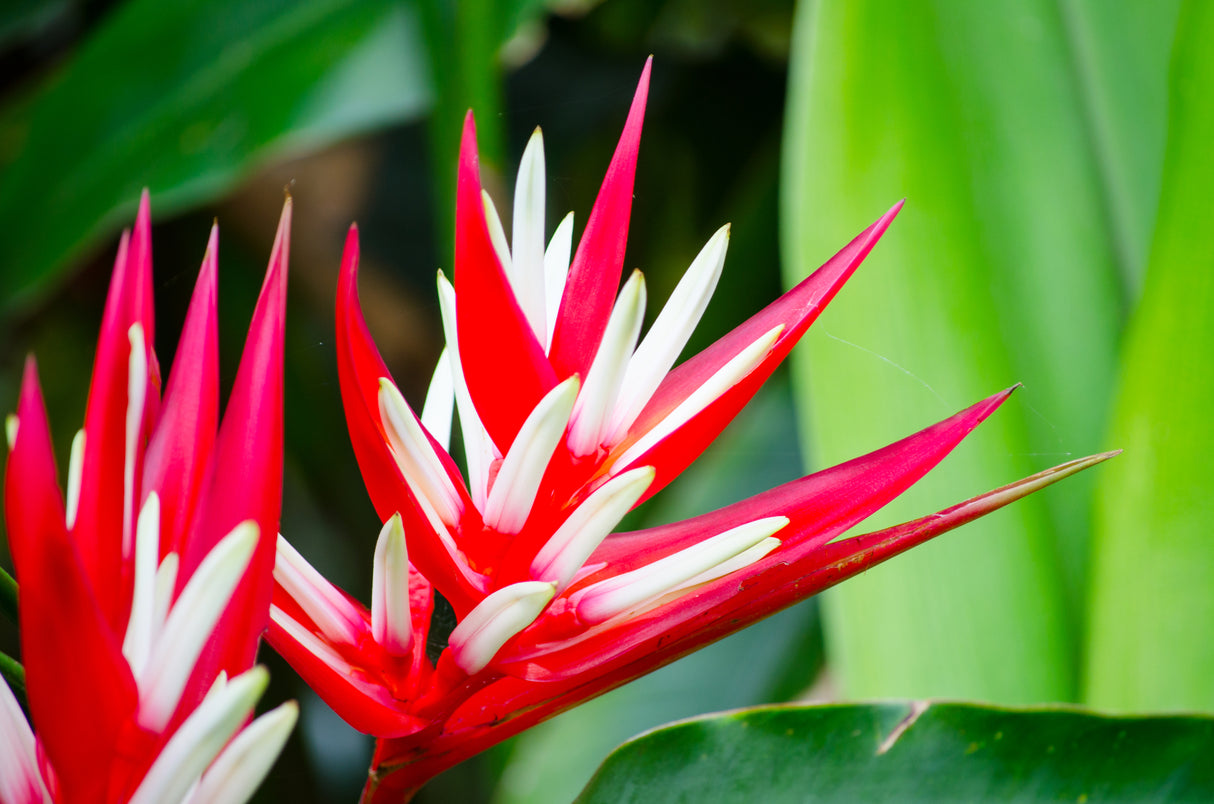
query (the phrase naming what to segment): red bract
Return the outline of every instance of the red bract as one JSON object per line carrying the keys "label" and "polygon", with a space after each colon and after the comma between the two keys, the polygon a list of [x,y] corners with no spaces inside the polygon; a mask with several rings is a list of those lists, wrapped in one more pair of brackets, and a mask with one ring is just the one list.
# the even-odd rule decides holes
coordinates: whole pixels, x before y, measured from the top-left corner
{"label": "red bract", "polygon": [[[639,345],[645,295],[642,275],[633,273],[618,294],[649,68],[647,64],[621,139],[575,255],[570,261],[572,218],[565,218],[545,249],[543,155],[538,131],[523,156],[514,202],[512,244],[480,184],[472,117],[466,123],[458,178],[455,286],[438,277],[447,344],[421,418],[414,415],[397,390],[368,333],[357,298],[358,231],[348,237],[337,300],[338,366],[350,434],[370,496],[385,524],[376,551],[371,605],[367,609],[324,580],[284,541],[280,542],[270,640],[320,695],[355,728],[380,737],[364,798],[375,801],[401,800],[439,771],[529,726],[675,659],[917,544],[1103,458],[1076,461],[905,526],[834,540],[920,479],[1008,397],[1007,390],[881,450],[689,521],[633,533],[611,534],[623,515],[667,484],[704,450],[767,378],[884,233],[901,204],[875,222],[809,278],[700,354],[671,370],[712,293],[723,264],[729,229],[723,228],[706,244]],[[466,482],[447,451],[455,399],[469,469]],[[437,594],[450,605],[458,624],[449,632],[433,614]]]}
{"label": "red bract", "polygon": [[19,623],[33,733],[25,723],[7,686],[0,683],[0,801],[124,802],[239,801],[248,796],[280,748],[296,717],[291,703],[245,726],[266,682],[265,669],[252,667],[258,641],[268,619],[282,483],[282,354],[290,204],[286,205],[231,397],[219,426],[216,311],[217,229],[212,230],[162,404],[154,343],[149,203],[145,192],[133,232],[122,235],[103,319],[83,428],[73,441],[64,500],[59,488],[49,429],[33,358],[26,367],[17,414],[9,420],[10,455],[5,478],[5,515],[19,583]]}

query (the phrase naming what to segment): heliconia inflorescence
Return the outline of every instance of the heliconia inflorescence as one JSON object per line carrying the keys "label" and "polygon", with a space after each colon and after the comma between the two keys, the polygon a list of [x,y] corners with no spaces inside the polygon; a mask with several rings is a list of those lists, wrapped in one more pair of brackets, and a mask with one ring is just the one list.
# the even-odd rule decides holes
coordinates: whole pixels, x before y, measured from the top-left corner
{"label": "heliconia inflorescence", "polygon": [[[439,274],[438,289],[446,341],[422,414],[417,417],[398,391],[367,330],[357,297],[358,235],[353,227],[346,242],[337,300],[338,366],[350,435],[369,494],[384,524],[375,552],[369,608],[327,581],[280,538],[270,641],[331,707],[356,728],[379,738],[364,798],[377,801],[402,800],[439,771],[577,703],[630,680],[935,536],[1107,457],[1077,460],[917,521],[839,541],[835,539],[919,480],[1009,396],[1006,390],[883,449],[694,519],[638,532],[612,533],[624,515],[664,487],[695,459],[755,393],[880,238],[902,205],[889,210],[810,277],[703,352],[674,367],[718,281],[728,244],[728,226],[709,239],[644,337],[640,337],[646,301],[644,277],[637,271],[620,287],[649,69],[646,64],[619,144],[575,252],[571,214],[546,238],[543,146],[538,129],[523,154],[515,191],[510,242],[493,204],[481,187],[472,113],[465,124],[458,176],[454,285]],[[462,435],[468,476],[463,477],[447,450],[455,416]],[[448,634],[434,615],[438,604],[453,610],[456,624]]]}
{"label": "heliconia inflorescence", "polygon": [[297,717],[294,702],[249,721],[268,679],[265,669],[253,665],[258,642],[268,620],[282,484],[283,330],[291,202],[286,204],[232,394],[219,425],[218,339],[216,325],[217,228],[212,229],[163,400],[154,343],[149,202],[145,191],[133,231],[122,236],[103,318],[84,425],[72,441],[65,496],[60,491],[46,414],[33,357],[27,362],[18,410],[7,422],[10,451],[5,478],[5,517],[19,584],[19,625],[32,729],[8,685],[0,680],[0,803],[238,803],[250,797],[280,751]]}

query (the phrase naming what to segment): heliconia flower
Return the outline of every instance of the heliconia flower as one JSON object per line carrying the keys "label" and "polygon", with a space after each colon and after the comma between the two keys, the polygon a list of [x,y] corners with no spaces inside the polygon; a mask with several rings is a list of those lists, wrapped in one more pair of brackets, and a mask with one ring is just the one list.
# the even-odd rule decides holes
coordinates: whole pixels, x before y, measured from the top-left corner
{"label": "heliconia flower", "polygon": [[[937,535],[1108,456],[1072,462],[911,523],[841,540],[835,539],[916,482],[1008,397],[1004,391],[881,450],[694,519],[633,533],[612,533],[625,514],[666,485],[696,458],[758,389],[876,243],[901,205],[886,213],[808,279],[698,355],[671,370],[713,292],[725,258],[729,228],[718,230],[692,264],[644,338],[639,338],[646,299],[644,278],[634,272],[619,291],[649,69],[647,63],[619,144],[576,251],[572,253],[572,216],[563,219],[545,248],[543,150],[538,130],[524,152],[516,185],[511,242],[479,180],[473,121],[467,118],[459,167],[454,287],[440,274],[437,284],[447,342],[420,419],[401,397],[369,335],[357,298],[358,230],[348,236],[337,300],[338,366],[349,431],[367,488],[384,525],[376,549],[369,609],[326,581],[284,540],[280,540],[270,641],[332,708],[356,728],[379,738],[364,799],[401,801],[439,771],[554,714],[639,676]],[[453,401],[464,443],[466,480],[448,453]]]}
{"label": "heliconia flower", "polygon": [[72,443],[64,496],[60,491],[47,418],[33,357],[27,361],[17,413],[8,422],[10,453],[5,476],[5,515],[19,589],[19,627],[32,730],[7,685],[0,682],[0,803],[36,802],[242,802],[250,796],[279,752],[297,717],[293,701],[248,722],[268,679],[264,668],[253,666],[257,645],[268,619],[282,483],[283,328],[291,203],[286,204],[231,397],[218,424],[217,229],[213,227],[163,398],[154,342],[149,202],[145,191],[133,231],[122,235],[104,313],[84,424]]}

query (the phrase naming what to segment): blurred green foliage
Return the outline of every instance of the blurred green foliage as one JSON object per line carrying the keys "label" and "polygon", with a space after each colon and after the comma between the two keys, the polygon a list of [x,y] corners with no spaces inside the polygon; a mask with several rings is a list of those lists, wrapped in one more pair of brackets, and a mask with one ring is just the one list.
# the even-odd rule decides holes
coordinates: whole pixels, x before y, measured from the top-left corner
{"label": "blurred green foliage", "polygon": [[[465,110],[475,109],[487,185],[506,217],[514,166],[534,125],[545,128],[551,222],[572,208],[584,224],[646,55],[657,57],[637,177],[628,264],[645,270],[652,298],[663,300],[699,247],[722,222],[733,222],[731,250],[719,291],[688,351],[702,348],[779,293],[780,222],[786,280],[798,280],[904,195],[907,208],[796,356],[797,412],[785,381],[773,385],[684,479],[640,512],[631,526],[684,517],[799,475],[796,427],[812,468],[878,447],[1017,380],[1027,387],[888,517],[916,516],[1080,453],[1126,446],[1118,461],[858,578],[829,597],[821,624],[816,603],[794,609],[539,728],[439,778],[418,800],[569,801],[611,747],[634,732],[701,711],[803,697],[933,695],[1007,701],[1084,700],[1125,709],[1212,707],[1211,599],[1206,401],[1210,377],[1208,204],[1211,68],[1203,48],[1214,22],[1200,2],[1015,2],[802,0],[764,0],[511,0],[314,0],[295,2],[61,0],[7,4],[0,15],[0,407],[12,406],[23,355],[37,353],[61,457],[81,415],[113,246],[144,185],[152,191],[160,359],[167,366],[211,218],[220,218],[221,369],[230,381],[286,184],[297,199],[287,351],[287,463],[283,531],[352,595],[366,597],[376,523],[346,442],[332,353],[332,298],[343,229],[358,219],[363,239],[363,292],[369,323],[406,395],[419,402],[440,347],[433,270],[449,266],[454,155]],[[352,801],[360,787],[371,743],[344,726],[267,650],[275,684],[266,704],[299,696],[305,719],[259,800]],[[15,655],[15,632],[0,629],[0,649]]]}
{"label": "blurred green foliage", "polygon": [[1077,453],[1124,446],[1125,454],[1106,468],[1004,511],[828,594],[823,601],[829,661],[846,696],[957,696],[1005,702],[1082,701],[1123,710],[1208,710],[1214,706],[1214,655],[1208,635],[1214,616],[1209,404],[1211,385],[1210,279],[1214,261],[1208,217],[1211,62],[1206,49],[1214,18],[1203,2],[929,2],[917,5],[823,0],[801,4],[795,31],[786,134],[782,232],[786,281],[795,282],[895,199],[908,196],[907,209],[849,288],[822,318],[794,363],[812,465],[827,465],[905,433],[1015,380],[1026,388],[940,470],[878,517],[900,520]]}
{"label": "blurred green foliage", "polygon": [[1112,467],[1099,487],[1092,572],[1091,627],[1087,642],[1086,699],[1095,705],[1125,710],[1214,710],[1214,587],[1210,582],[1214,563],[1214,474],[1211,470],[1214,437],[1210,413],[1214,390],[1214,242],[1211,232],[1210,189],[1214,176],[1209,144],[1214,138],[1214,55],[1207,44],[1214,27],[1214,5],[1187,2],[1179,19],[1168,92],[1167,138],[1158,211],[1142,295],[1125,334],[1120,383],[1112,417],[1112,441],[1124,446],[1130,459]]}

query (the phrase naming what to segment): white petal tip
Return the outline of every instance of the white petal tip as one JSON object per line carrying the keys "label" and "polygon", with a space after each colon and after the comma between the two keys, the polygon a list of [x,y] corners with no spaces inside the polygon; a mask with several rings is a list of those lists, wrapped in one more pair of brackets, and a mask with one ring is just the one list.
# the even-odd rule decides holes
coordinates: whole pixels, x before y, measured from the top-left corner
{"label": "white petal tip", "polygon": [[655,467],[645,466],[630,470],[611,479],[585,499],[548,540],[537,554],[530,567],[531,578],[555,584],[558,591],[565,588],[594,551],[642,496],[652,483],[656,475]]}
{"label": "white petal tip", "polygon": [[408,582],[409,572],[406,539],[401,516],[396,512],[384,525],[380,532],[375,551],[372,588],[372,633],[376,641],[390,654],[400,656],[408,654],[412,649],[413,635]]}
{"label": "white petal tip", "polygon": [[575,605],[578,618],[588,625],[598,624],[614,617],[647,608],[668,595],[724,576],[753,563],[777,548],[781,542],[772,536],[790,523],[788,517],[776,516],[752,521],[730,529],[650,564],[592,585],[578,594]]}
{"label": "white petal tip", "polygon": [[502,463],[486,502],[484,521],[487,526],[505,534],[515,534],[522,530],[529,516],[548,464],[566,431],[580,388],[580,379],[574,375],[553,388],[536,406],[522,426]]}
{"label": "white petal tip", "polygon": [[556,594],[554,584],[534,581],[527,581],[504,587],[489,595],[469,613],[450,635],[449,644],[455,664],[467,674],[472,675],[485,669],[505,643],[535,621]]}

